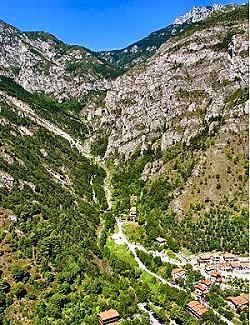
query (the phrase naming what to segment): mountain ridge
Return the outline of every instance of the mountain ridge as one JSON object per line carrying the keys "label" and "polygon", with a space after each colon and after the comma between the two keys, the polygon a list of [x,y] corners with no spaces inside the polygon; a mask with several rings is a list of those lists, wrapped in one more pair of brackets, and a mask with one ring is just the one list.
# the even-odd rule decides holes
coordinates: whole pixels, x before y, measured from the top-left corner
{"label": "mountain ridge", "polygon": [[[112,78],[113,68],[83,48],[68,46],[47,33],[35,32],[26,34],[5,25],[6,33],[0,32],[0,269],[0,323],[36,325],[52,324],[95,325],[99,323],[98,315],[103,311],[113,309],[119,313],[121,325],[151,325],[153,319],[165,323],[217,325],[232,324],[248,325],[248,311],[235,311],[227,303],[227,297],[234,297],[249,291],[248,283],[240,278],[231,279],[225,268],[224,253],[238,254],[232,258],[246,261],[249,241],[248,194],[248,148],[249,64],[248,6],[238,6],[234,9],[216,12],[203,21],[191,24],[161,44],[152,56]],[[199,320],[189,313],[187,306],[193,299],[200,300],[193,288],[201,280],[209,280],[210,276],[198,262],[203,253],[221,258],[223,285],[218,282],[206,294],[208,312]],[[172,275],[178,266],[185,274],[185,279],[174,283]],[[244,270],[237,270],[237,275],[244,276]],[[107,70],[99,70],[103,63]]]}

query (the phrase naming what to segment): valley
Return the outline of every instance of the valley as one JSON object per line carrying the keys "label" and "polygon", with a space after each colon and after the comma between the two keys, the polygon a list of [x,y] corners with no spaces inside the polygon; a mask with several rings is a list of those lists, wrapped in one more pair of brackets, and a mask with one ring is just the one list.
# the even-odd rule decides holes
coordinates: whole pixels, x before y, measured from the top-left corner
{"label": "valley", "polygon": [[[22,32],[4,22],[0,22],[0,288],[0,323],[4,325],[21,324],[76,324],[93,325],[104,320],[109,313],[120,325],[197,324],[217,324],[248,325],[249,260],[248,179],[248,5],[237,6],[211,7],[192,11],[162,31],[154,33],[140,43],[136,56],[128,56],[122,50],[118,53],[95,53],[85,48],[67,45],[45,32]],[[148,54],[148,44],[153,46],[152,54]]]}

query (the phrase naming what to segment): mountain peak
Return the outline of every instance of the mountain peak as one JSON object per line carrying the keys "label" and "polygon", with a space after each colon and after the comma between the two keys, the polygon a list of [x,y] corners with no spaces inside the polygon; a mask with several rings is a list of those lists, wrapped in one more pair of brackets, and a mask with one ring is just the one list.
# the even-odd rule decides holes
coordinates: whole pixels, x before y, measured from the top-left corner
{"label": "mountain peak", "polygon": [[174,24],[179,25],[179,24],[190,23],[195,23],[203,20],[209,16],[215,11],[222,10],[225,6],[215,4],[212,6],[207,6],[193,7],[192,9],[182,16],[177,17],[175,20]]}
{"label": "mountain peak", "polygon": [[7,30],[14,32],[19,30],[15,27],[11,25],[0,19],[0,33],[6,30]]}

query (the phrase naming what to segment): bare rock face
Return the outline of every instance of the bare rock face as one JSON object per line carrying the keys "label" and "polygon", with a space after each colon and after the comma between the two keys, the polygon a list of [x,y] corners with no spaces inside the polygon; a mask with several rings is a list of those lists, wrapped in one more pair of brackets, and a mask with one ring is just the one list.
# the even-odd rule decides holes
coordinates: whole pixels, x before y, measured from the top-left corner
{"label": "bare rock face", "polygon": [[[22,32],[0,21],[0,74],[13,78],[18,83],[31,92],[41,91],[54,96],[60,100],[84,96],[93,90],[95,94],[86,105],[82,114],[92,135],[100,134],[108,139],[106,158],[116,155],[128,159],[137,151],[142,153],[149,148],[165,150],[170,146],[180,143],[190,144],[195,137],[205,133],[212,135],[224,124],[236,131],[238,118],[248,112],[246,107],[248,80],[248,37],[247,32],[248,22],[246,17],[237,14],[238,6],[221,7],[215,6],[194,9],[183,18],[176,21],[176,25],[191,20],[191,22],[202,21],[202,23],[191,25],[184,31],[169,39],[148,60],[136,65],[125,74],[112,81],[104,76],[103,69],[110,72],[110,67],[85,48],[66,45],[51,35],[43,32]],[[214,19],[203,20],[209,15],[215,13]],[[230,19],[236,11],[236,18]],[[222,17],[231,11],[227,18]],[[137,52],[137,46],[132,50]]]}
{"label": "bare rock face", "polygon": [[90,51],[84,48],[76,46],[69,46],[58,40],[52,35],[42,32],[30,32],[24,33],[0,20],[0,74],[11,78],[21,85],[27,90],[32,92],[41,91],[54,96],[61,100],[75,97],[79,97],[91,90],[98,89],[106,89],[110,83],[104,79],[101,72],[107,68],[105,64],[94,56]]}
{"label": "bare rock face", "polygon": [[214,11],[223,10],[224,6],[214,4],[216,5],[211,6],[199,7],[195,7],[191,10],[182,16],[176,18],[174,23],[178,25],[179,24],[188,23],[192,22],[193,23],[199,22],[210,16]]}
{"label": "bare rock face", "polygon": [[143,172],[142,173],[142,180],[146,182],[148,180],[152,177],[155,176],[160,175],[164,168],[164,164],[163,161],[159,160],[156,161],[147,163],[144,168]]}
{"label": "bare rock face", "polygon": [[117,153],[127,159],[136,151],[159,147],[163,150],[177,143],[184,143],[189,144],[191,140],[202,133],[212,133],[221,125],[221,121],[229,127],[228,120],[232,120],[235,125],[240,117],[245,114],[245,103],[247,99],[248,75],[248,41],[247,28],[248,24],[245,20],[231,24],[227,22],[219,22],[213,26],[209,25],[183,34],[164,43],[153,57],[144,63],[135,67],[112,83],[112,89],[107,94],[102,116],[98,116],[93,109],[87,111],[89,122],[94,129],[105,128],[109,136],[109,140],[106,157]]}

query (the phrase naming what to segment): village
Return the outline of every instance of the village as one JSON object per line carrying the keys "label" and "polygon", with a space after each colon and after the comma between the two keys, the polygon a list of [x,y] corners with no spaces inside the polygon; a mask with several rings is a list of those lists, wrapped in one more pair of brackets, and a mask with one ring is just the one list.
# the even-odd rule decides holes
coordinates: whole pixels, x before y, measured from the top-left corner
{"label": "village", "polygon": [[[191,295],[193,299],[188,302],[185,310],[198,320],[201,320],[210,309],[226,323],[231,325],[234,323],[217,312],[209,303],[207,297],[211,289],[216,286],[223,290],[230,289],[229,279],[235,278],[249,281],[250,277],[249,268],[249,258],[236,255],[231,253],[215,252],[200,254],[196,256],[192,255],[190,256],[178,253],[174,253],[177,259],[171,258],[165,254],[166,244],[166,239],[159,237],[155,238],[155,243],[158,249],[154,251],[148,251],[141,245],[137,243],[130,243],[123,232],[123,225],[130,223],[135,223],[137,212],[135,205],[136,200],[132,197],[131,201],[132,205],[129,216],[117,221],[119,232],[113,235],[115,242],[119,245],[126,244],[137,259],[136,252],[137,248],[154,256],[160,257],[163,262],[167,262],[177,266],[172,269],[171,274],[171,283],[167,282],[156,274],[155,277],[165,283],[181,290],[187,276],[185,266],[190,265],[194,271],[199,272],[203,279],[193,284]],[[228,296],[225,300],[226,304],[233,314],[238,315],[243,311],[248,310],[249,304],[249,293],[242,292],[241,294],[234,296]],[[111,309],[98,314],[100,325],[113,324],[118,324],[120,316],[117,310]],[[146,304],[141,304],[140,308],[149,314],[152,325],[164,324],[155,318]],[[140,260],[143,270],[152,274],[144,265]],[[172,324],[176,324],[173,320]]]}
{"label": "village", "polygon": [[[194,299],[187,304],[186,309],[191,315],[197,319],[202,319],[204,315],[210,310],[206,297],[212,287],[216,285],[220,286],[222,288],[227,288],[227,272],[232,272],[237,271],[240,277],[240,272],[244,272],[247,279],[249,276],[249,262],[248,258],[240,258],[239,256],[228,253],[226,254],[203,254],[196,257],[196,259],[192,258],[192,265],[195,270],[199,270],[205,279],[201,280],[194,284],[193,289],[192,296]],[[238,313],[247,309],[249,305],[249,294],[243,293],[237,296],[230,296],[226,298],[226,302],[233,312]],[[115,310],[111,309],[99,314],[99,321],[101,325],[116,323],[119,319],[119,313]],[[179,267],[173,269],[171,273],[171,278],[173,285],[178,285],[184,281],[186,277],[186,272],[184,268]],[[164,243],[164,238],[157,238],[156,241],[162,246]],[[234,323],[228,322],[229,325]],[[155,324],[157,324],[156,320]]]}
{"label": "village", "polygon": [[[196,299],[196,300],[189,302],[186,309],[191,312],[194,317],[200,320],[209,309],[207,307],[207,301],[206,296],[214,285],[218,285],[222,289],[231,288],[227,283],[227,276],[234,274],[236,277],[248,279],[249,277],[249,258],[240,258],[239,256],[229,253],[219,255],[215,253],[210,255],[209,253],[200,255],[195,258],[191,259],[193,269],[199,271],[203,275],[205,279],[198,281],[193,287],[193,295]],[[229,306],[236,312],[240,312],[249,307],[249,294],[243,294],[233,297],[227,297],[226,300]],[[184,270],[181,268],[176,268],[172,270],[172,278],[175,283],[185,280],[186,275]]]}

